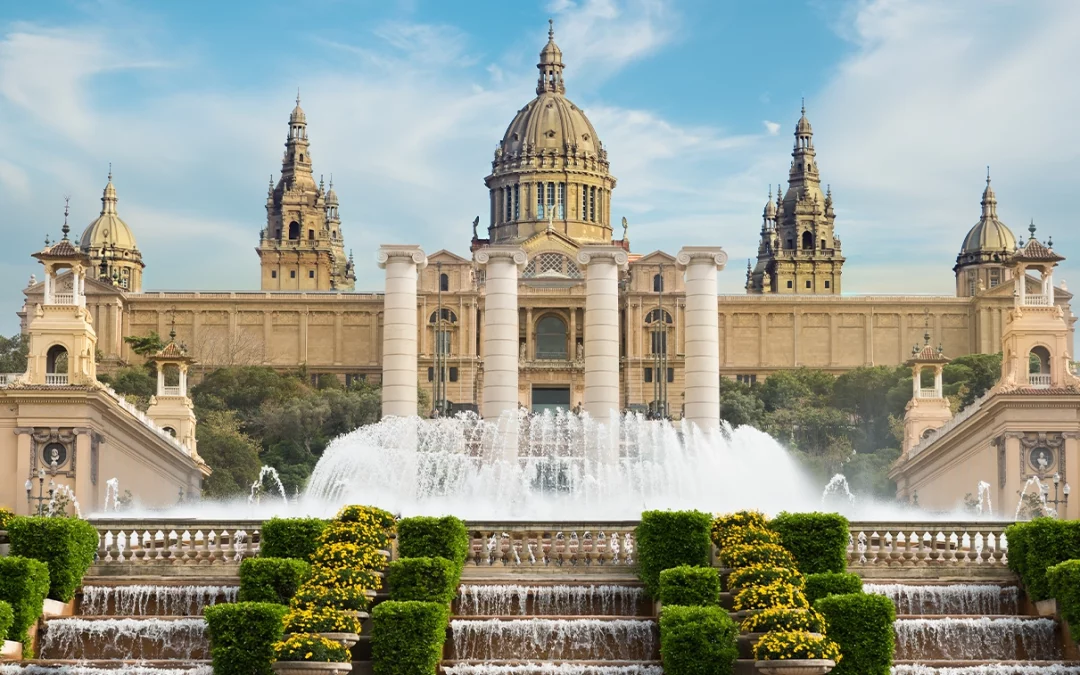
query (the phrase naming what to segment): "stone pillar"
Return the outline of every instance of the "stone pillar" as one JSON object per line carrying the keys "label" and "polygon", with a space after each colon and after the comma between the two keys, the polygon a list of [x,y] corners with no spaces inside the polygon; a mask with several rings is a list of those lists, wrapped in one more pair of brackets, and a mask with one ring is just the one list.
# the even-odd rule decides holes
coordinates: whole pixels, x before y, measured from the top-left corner
{"label": "stone pillar", "polygon": [[382,416],[417,416],[418,396],[417,333],[417,272],[426,265],[426,256],[419,246],[411,245],[390,246],[385,244],[378,251],[378,265],[386,271],[384,309],[382,382]]}
{"label": "stone pillar", "polygon": [[619,297],[618,278],[620,269],[626,269],[629,257],[623,248],[612,246],[586,246],[579,251],[578,262],[586,268],[586,293],[584,323],[584,348],[585,362],[584,385],[584,410],[595,419],[607,420],[611,413],[619,411]]}
{"label": "stone pillar", "polygon": [[685,419],[696,424],[705,431],[719,428],[719,333],[717,303],[717,271],[726,266],[727,254],[718,247],[684,247],[677,255],[677,264],[684,269],[686,294]]}
{"label": "stone pillar", "polygon": [[495,421],[505,412],[517,411],[518,405],[519,315],[518,296],[518,276],[527,259],[525,253],[518,246],[495,246],[483,248],[474,254],[474,261],[486,267],[486,280],[483,340],[483,352],[484,374],[481,409],[482,417]]}

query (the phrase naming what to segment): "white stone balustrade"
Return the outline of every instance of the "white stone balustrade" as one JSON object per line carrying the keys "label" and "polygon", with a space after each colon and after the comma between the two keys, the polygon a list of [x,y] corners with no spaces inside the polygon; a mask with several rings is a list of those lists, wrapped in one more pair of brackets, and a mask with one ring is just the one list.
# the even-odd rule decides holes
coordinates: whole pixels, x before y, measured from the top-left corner
{"label": "white stone balustrade", "polygon": [[862,523],[852,522],[850,529],[850,541],[848,549],[848,566],[855,571],[863,567],[914,567],[982,565],[1003,568],[1007,565],[1007,540],[1004,536],[1004,530],[1008,523],[970,522],[936,523],[898,522]]}
{"label": "white stone balustrade", "polygon": [[47,373],[45,376],[45,384],[55,386],[66,386],[69,382],[69,375],[65,373],[61,374],[53,373]]}
{"label": "white stone balustrade", "polygon": [[521,523],[467,523],[470,536],[470,550],[466,567],[490,567],[536,568],[554,566],[615,566],[627,569],[636,564],[636,521],[613,521],[609,522]]}
{"label": "white stone balustrade", "polygon": [[1030,373],[1028,377],[1031,388],[1049,388],[1052,382],[1051,378],[1051,374],[1047,373],[1046,374],[1040,373]]}
{"label": "white stone balustrade", "polygon": [[937,389],[933,388],[920,388],[918,391],[918,398],[930,399],[933,398],[940,398],[940,396]]}
{"label": "white stone balustrade", "polygon": [[1052,303],[1047,295],[1039,294],[1026,294],[1023,299],[1023,306],[1037,306],[1041,307],[1050,306]]}
{"label": "white stone balustrade", "polygon": [[244,558],[256,556],[259,550],[262,521],[201,521],[185,520],[177,522],[146,520],[120,520],[105,519],[93,521],[99,532],[99,542],[96,565],[130,564],[143,565],[163,564],[172,565],[238,565]]}

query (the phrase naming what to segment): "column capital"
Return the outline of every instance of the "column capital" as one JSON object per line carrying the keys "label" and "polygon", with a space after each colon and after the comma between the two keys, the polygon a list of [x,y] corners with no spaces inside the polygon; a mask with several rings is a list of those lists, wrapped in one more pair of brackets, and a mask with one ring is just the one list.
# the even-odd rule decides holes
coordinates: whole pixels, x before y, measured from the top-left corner
{"label": "column capital", "polygon": [[611,261],[615,264],[622,270],[626,269],[628,262],[628,254],[622,247],[616,246],[609,246],[596,245],[592,246],[585,246],[581,248],[577,256],[577,263],[587,266],[596,262],[607,261]]}
{"label": "column capital", "polygon": [[518,246],[510,245],[491,245],[476,251],[473,256],[474,261],[481,265],[488,265],[492,260],[503,259],[509,259],[517,266],[521,268],[525,266],[527,262],[527,256],[523,249]]}
{"label": "column capital", "polygon": [[377,254],[377,261],[380,269],[385,269],[386,263],[395,258],[405,258],[416,264],[420,270],[427,265],[427,257],[419,245],[381,245]]}
{"label": "column capital", "polygon": [[697,246],[689,246],[681,248],[676,257],[677,266],[686,267],[692,264],[705,262],[714,265],[720,270],[724,269],[728,258],[726,253],[721,247]]}

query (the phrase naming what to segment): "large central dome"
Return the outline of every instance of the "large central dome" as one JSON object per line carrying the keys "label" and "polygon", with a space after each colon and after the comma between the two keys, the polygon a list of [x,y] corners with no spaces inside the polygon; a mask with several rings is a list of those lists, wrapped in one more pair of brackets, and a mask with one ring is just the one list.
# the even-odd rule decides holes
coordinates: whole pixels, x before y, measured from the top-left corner
{"label": "large central dome", "polygon": [[549,29],[548,41],[540,54],[537,96],[517,113],[496,150],[491,173],[485,180],[491,195],[491,222],[489,236],[492,243],[518,243],[545,229],[551,228],[583,243],[610,243],[611,237],[609,203],[615,180],[610,174],[606,151],[584,112],[565,96],[562,53],[554,40],[553,30]]}

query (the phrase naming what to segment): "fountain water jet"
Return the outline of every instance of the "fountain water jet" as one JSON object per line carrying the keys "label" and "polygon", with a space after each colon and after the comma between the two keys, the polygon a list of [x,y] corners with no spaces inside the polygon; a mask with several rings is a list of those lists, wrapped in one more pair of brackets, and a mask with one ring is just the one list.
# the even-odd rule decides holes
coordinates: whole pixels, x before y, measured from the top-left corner
{"label": "fountain water jet", "polygon": [[286,506],[290,504],[284,487],[277,471],[274,467],[263,465],[257,479],[252,483],[248,501],[250,503],[260,503],[263,490],[263,484],[264,480],[268,475],[273,481],[273,485],[277,490]]}

